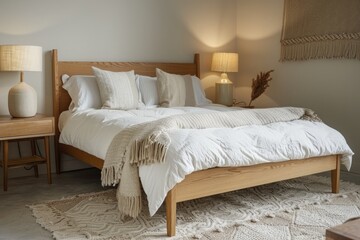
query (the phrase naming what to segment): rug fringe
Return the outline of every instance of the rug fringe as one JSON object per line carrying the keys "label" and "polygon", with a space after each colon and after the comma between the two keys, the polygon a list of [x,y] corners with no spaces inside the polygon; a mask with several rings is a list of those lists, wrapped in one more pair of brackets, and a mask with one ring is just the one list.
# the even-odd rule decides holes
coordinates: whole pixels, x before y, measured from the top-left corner
{"label": "rug fringe", "polygon": [[[36,219],[36,223],[37,223],[44,228],[49,230],[52,232],[52,236],[57,239],[66,237],[69,233],[70,236],[81,232],[81,229],[76,227],[76,224],[54,209],[50,207],[45,204],[41,204],[37,205],[27,206],[33,211],[33,215]],[[69,229],[73,230],[70,232],[67,230]]]}

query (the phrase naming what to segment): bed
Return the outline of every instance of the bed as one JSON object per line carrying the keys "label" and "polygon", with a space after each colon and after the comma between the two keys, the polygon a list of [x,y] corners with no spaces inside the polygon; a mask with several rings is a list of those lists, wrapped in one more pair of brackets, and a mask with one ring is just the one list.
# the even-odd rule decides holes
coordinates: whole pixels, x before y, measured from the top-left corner
{"label": "bed", "polygon": [[[339,193],[340,171],[341,156],[337,154],[334,155],[318,156],[309,158],[270,163],[257,164],[252,166],[234,167],[217,167],[194,172],[188,175],[180,182],[167,192],[166,200],[167,236],[175,236],[176,218],[176,205],[180,202],[236,190],[303,176],[330,171],[331,173],[332,193]],[[134,70],[137,74],[141,74],[149,76],[155,76],[155,69],[159,68],[170,73],[183,75],[187,74],[199,76],[200,56],[195,54],[193,63],[162,63],[118,62],[89,62],[59,61],[56,48],[52,53],[53,81],[53,109],[56,125],[58,125],[60,114],[68,109],[71,99],[67,91],[62,88],[62,82],[61,77],[65,74],[70,75],[92,75],[92,66],[111,71],[125,71]],[[88,164],[99,169],[103,168],[104,160],[87,152],[70,145],[59,143],[60,130],[56,128],[55,145],[56,173],[61,173],[61,154],[66,154],[83,161]]]}

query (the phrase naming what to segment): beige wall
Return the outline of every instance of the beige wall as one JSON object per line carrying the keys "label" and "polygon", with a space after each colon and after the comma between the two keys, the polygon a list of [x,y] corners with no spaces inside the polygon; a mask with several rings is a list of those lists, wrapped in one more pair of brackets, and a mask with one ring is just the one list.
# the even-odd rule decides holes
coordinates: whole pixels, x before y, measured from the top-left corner
{"label": "beige wall", "polygon": [[[54,48],[59,49],[59,58],[63,60],[93,60],[116,61],[172,61],[177,62],[192,61],[194,52],[210,53],[217,49],[236,51],[236,11],[233,7],[236,1],[230,0],[221,1],[217,0],[179,0],[175,1],[159,0],[108,0],[104,1],[92,0],[68,0],[58,1],[36,0],[14,0],[0,2],[0,44],[25,44],[42,46],[45,54],[44,73],[25,73],[25,80],[33,86],[38,92],[38,108],[40,112],[51,113],[51,65],[49,51]],[[7,114],[7,92],[18,80],[17,74],[11,73],[0,73],[0,114]]]}
{"label": "beige wall", "polygon": [[[260,71],[275,69],[271,86],[266,93],[254,102],[257,107],[276,106],[303,106],[312,108],[329,124],[342,132],[355,152],[360,152],[359,126],[355,123],[360,120],[360,114],[356,104],[360,102],[357,92],[360,84],[360,62],[351,60],[321,60],[291,63],[279,63],[280,45],[279,43],[283,8],[283,0],[114,0],[99,1],[95,0],[12,0],[0,2],[0,44],[26,44],[42,46],[44,51],[44,71],[40,73],[25,73],[25,80],[35,88],[38,94],[38,111],[51,114],[52,110],[51,75],[51,64],[49,51],[54,48],[59,49],[59,59],[64,60],[142,61],[173,61],[177,62],[192,61],[194,52],[200,52],[202,60],[202,83],[208,96],[213,99],[214,95],[214,81],[218,79],[218,75],[209,71],[212,51],[230,51],[239,53],[239,74],[229,74],[236,86],[235,93],[237,100],[249,101],[251,79]],[[0,73],[0,114],[7,114],[7,92],[18,80],[18,75],[14,73]],[[360,174],[360,167],[356,155],[352,172]],[[66,161],[68,169],[77,167],[78,161]],[[12,170],[11,176],[28,173]],[[12,151],[12,155],[16,155],[16,151]]]}
{"label": "beige wall", "polygon": [[360,164],[359,160],[360,146],[360,111],[358,105],[360,101],[360,62],[356,60],[314,60],[298,62],[288,62],[282,63],[278,61],[280,57],[280,40],[282,24],[283,0],[237,0],[237,33],[240,71],[239,72],[235,96],[241,100],[249,102],[251,81],[259,72],[274,69],[273,79],[264,95],[253,102],[257,107],[278,106],[303,106],[315,110],[324,122],[338,130],[344,135],[355,154],[351,172],[356,174],[348,174],[353,178],[360,176]]}

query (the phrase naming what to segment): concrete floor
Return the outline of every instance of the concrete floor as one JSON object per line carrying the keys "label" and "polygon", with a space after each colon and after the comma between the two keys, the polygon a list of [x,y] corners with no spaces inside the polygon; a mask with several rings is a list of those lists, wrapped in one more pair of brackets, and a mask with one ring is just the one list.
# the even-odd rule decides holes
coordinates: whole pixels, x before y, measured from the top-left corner
{"label": "concrete floor", "polygon": [[0,198],[0,240],[33,239],[39,240],[42,239],[52,239],[50,232],[43,229],[35,220],[30,209],[27,205],[42,203],[48,200],[55,200],[64,197],[78,194],[104,190],[101,185],[100,180],[100,170],[96,169],[88,169],[84,170],[63,173],[59,175],[53,174],[53,184],[48,185],[46,175],[40,175],[39,179],[32,176],[8,179],[8,192],[3,192],[1,183]]}

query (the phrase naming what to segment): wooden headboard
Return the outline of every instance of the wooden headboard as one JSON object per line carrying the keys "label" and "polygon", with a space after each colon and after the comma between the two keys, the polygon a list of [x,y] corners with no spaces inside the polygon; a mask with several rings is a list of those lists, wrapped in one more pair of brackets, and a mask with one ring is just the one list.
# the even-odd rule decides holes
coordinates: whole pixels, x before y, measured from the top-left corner
{"label": "wooden headboard", "polygon": [[[68,110],[69,105],[71,101],[69,94],[62,87],[61,77],[63,74],[72,75],[93,75],[91,67],[94,66],[103,69],[113,71],[127,71],[134,70],[136,74],[151,76],[156,76],[156,68],[159,68],[167,72],[175,74],[183,74],[181,75],[189,74],[199,76],[200,64],[200,59],[199,54],[195,54],[193,63],[162,63],[140,62],[91,62],[69,61],[59,61],[57,49],[52,50],[52,64],[53,72],[52,70],[53,86],[53,114],[55,118],[55,124],[58,126],[59,115],[64,111]],[[58,139],[59,131],[57,126],[56,129],[56,140]]]}

